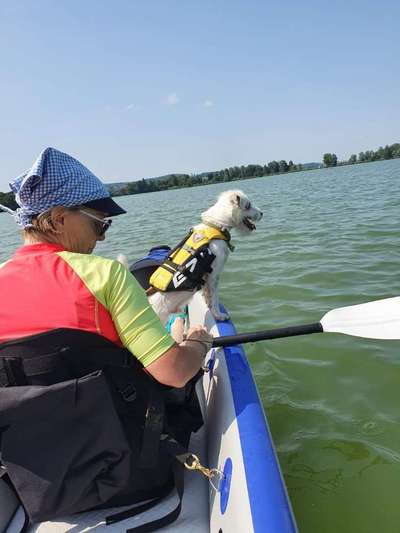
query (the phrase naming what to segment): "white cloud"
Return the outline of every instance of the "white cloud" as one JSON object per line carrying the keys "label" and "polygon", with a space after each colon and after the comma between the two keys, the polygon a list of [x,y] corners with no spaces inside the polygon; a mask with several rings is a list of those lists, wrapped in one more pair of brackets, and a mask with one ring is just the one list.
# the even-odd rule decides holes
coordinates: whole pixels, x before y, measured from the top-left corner
{"label": "white cloud", "polygon": [[175,105],[179,103],[179,99],[176,93],[171,93],[167,96],[167,100],[166,100],[168,105]]}
{"label": "white cloud", "polygon": [[137,111],[141,109],[141,106],[132,103],[127,106],[126,106],[125,110],[128,111]]}
{"label": "white cloud", "polygon": [[212,107],[214,106],[214,102],[212,100],[208,99],[206,99],[203,103],[203,107],[207,108]]}

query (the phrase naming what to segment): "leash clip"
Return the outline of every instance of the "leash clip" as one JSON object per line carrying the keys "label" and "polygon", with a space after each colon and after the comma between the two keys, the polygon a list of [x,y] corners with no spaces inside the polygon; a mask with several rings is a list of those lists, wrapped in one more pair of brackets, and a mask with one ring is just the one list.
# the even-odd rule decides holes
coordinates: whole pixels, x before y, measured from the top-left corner
{"label": "leash clip", "polygon": [[[214,490],[218,492],[220,489],[221,482],[225,477],[223,472],[216,468],[212,468],[210,469],[202,465],[198,457],[194,454],[190,454],[190,455],[186,460],[184,464],[185,468],[189,470],[197,470],[207,478],[210,484]],[[191,464],[187,461],[191,459]]]}

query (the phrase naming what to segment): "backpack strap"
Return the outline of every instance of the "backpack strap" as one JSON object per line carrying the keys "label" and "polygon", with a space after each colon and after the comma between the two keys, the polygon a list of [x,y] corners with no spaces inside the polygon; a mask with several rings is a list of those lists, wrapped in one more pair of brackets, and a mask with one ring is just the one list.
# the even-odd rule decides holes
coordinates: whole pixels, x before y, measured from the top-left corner
{"label": "backpack strap", "polygon": [[[35,335],[17,339],[0,344],[0,387],[21,386],[32,383],[31,378],[48,377],[49,383],[54,383],[82,375],[107,366],[127,368],[141,365],[129,351],[115,345],[110,341],[96,334],[79,330],[60,328]],[[34,379],[35,384],[48,384],[46,380],[42,383]]]}
{"label": "backpack strap", "polygon": [[[173,510],[164,516],[157,519],[126,530],[126,533],[149,533],[167,526],[175,521],[179,516],[181,512],[184,490],[184,465],[188,457],[192,456],[189,451],[178,442],[168,435],[163,435],[162,444],[166,452],[174,458],[172,466],[174,486],[177,492],[179,503]],[[118,513],[106,517],[106,525],[114,524],[116,523],[138,515],[156,506],[172,491],[168,486],[168,490],[153,500]]]}

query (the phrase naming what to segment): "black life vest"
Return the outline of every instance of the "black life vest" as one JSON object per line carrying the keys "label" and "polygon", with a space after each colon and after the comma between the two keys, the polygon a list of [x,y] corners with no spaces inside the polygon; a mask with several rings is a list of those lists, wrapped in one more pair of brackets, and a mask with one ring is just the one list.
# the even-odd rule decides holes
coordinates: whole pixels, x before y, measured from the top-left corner
{"label": "black life vest", "polygon": [[[91,509],[124,505],[151,499],[153,501],[136,507],[134,511],[107,518],[111,522],[137,514],[155,504],[176,485],[181,499],[183,492],[183,468],[177,463],[176,456],[183,462],[188,456],[187,447],[191,432],[202,426],[202,418],[194,388],[196,379],[191,380],[183,390],[177,390],[163,386],[146,373],[141,364],[128,350],[120,348],[100,335],[71,329],[60,329],[0,344],[0,438],[1,464],[22,503],[31,523]],[[168,524],[179,515],[180,505],[157,524],[157,528]],[[146,524],[146,531],[151,531],[151,524]]]}

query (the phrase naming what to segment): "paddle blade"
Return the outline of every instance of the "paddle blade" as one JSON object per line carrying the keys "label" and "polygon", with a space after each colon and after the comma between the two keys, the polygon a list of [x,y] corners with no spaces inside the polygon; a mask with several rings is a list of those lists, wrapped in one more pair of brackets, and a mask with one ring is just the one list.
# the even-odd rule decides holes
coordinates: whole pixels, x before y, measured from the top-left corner
{"label": "paddle blade", "polygon": [[394,297],[357,305],[349,306],[332,310],[325,314],[321,321],[324,332],[335,332],[355,336],[377,339],[400,339],[400,297]]}

